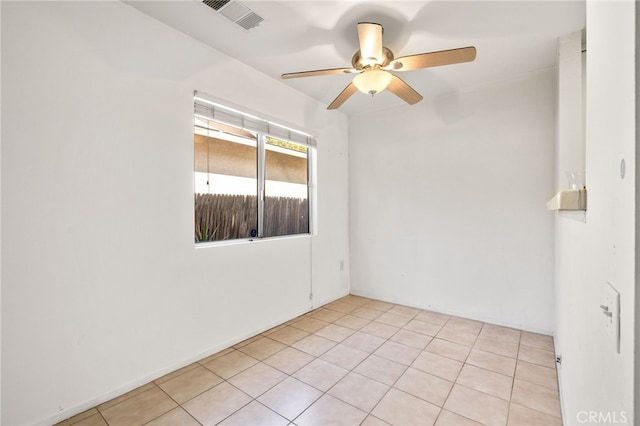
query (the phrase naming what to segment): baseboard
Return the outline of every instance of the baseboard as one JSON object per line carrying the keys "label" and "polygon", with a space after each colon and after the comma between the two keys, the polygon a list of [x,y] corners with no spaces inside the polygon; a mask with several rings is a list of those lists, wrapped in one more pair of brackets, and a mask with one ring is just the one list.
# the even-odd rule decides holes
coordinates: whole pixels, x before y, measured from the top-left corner
{"label": "baseboard", "polygon": [[358,292],[357,291],[350,293],[357,296],[369,298],[382,301],[401,305],[448,315],[482,322],[494,325],[517,329],[520,330],[549,336],[553,336],[554,334],[553,330],[543,329],[500,320],[492,317],[480,315],[470,315],[467,313],[444,309],[437,309],[416,303],[404,303],[380,297],[376,297]]}

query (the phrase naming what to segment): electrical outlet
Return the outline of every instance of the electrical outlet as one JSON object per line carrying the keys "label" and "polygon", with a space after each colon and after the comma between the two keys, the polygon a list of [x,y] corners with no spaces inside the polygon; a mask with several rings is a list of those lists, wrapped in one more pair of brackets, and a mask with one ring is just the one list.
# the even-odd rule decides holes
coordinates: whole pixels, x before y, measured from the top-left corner
{"label": "electrical outlet", "polygon": [[620,294],[610,283],[606,283],[604,287],[603,302],[600,306],[601,312],[603,316],[606,333],[618,354],[620,351]]}

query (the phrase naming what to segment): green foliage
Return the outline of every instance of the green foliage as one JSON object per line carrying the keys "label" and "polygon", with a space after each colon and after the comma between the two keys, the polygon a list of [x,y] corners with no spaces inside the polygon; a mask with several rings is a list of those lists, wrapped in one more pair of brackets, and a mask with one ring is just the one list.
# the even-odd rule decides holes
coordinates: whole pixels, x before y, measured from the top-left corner
{"label": "green foliage", "polygon": [[197,228],[195,234],[195,241],[197,242],[210,241],[210,238],[208,232],[208,227],[206,223],[202,223],[198,230]]}

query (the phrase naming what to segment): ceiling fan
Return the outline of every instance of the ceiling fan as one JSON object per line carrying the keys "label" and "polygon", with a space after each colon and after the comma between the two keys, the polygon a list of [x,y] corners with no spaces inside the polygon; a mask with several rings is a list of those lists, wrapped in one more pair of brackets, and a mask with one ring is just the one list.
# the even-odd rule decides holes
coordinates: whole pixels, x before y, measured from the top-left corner
{"label": "ceiling fan", "polygon": [[352,68],[335,68],[282,74],[281,78],[286,79],[336,74],[357,74],[350,83],[326,109],[332,110],[339,108],[346,100],[358,90],[367,94],[373,95],[387,89],[412,106],[424,98],[410,86],[390,71],[409,71],[418,69],[473,61],[476,56],[475,46],[425,53],[394,58],[393,52],[382,44],[383,26],[377,23],[359,22],[357,26],[360,49],[352,57]]}

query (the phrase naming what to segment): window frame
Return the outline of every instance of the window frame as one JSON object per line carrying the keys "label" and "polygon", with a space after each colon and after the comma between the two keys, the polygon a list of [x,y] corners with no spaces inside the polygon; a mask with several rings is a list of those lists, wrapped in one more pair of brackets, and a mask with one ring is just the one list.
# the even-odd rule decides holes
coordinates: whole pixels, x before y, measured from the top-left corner
{"label": "window frame", "polygon": [[[257,237],[252,237],[207,241],[200,242],[194,241],[194,247],[197,248],[274,239],[295,238],[315,235],[315,215],[316,211],[315,192],[315,171],[316,139],[311,133],[267,119],[256,113],[245,112],[244,108],[234,106],[226,101],[220,101],[214,97],[199,91],[194,91],[194,119],[199,118],[255,133],[256,137],[256,168],[257,172],[256,183],[257,213]],[[268,236],[264,236],[265,208],[266,166],[266,149],[268,137],[307,147],[306,157],[307,173],[306,186],[308,231],[303,233]],[[195,197],[195,177],[193,191]],[[195,203],[193,217],[195,222]]]}

